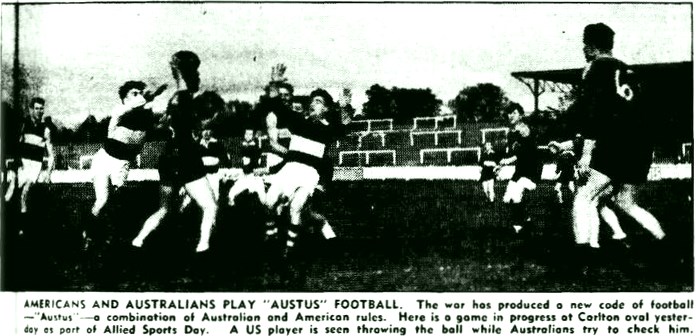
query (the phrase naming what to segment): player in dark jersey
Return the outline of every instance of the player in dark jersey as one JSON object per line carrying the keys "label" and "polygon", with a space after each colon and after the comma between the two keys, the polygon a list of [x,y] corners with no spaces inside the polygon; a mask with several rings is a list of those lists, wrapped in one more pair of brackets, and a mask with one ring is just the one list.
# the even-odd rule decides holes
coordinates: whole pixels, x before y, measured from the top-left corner
{"label": "player in dark jersey", "polygon": [[573,204],[573,225],[575,240],[580,258],[595,254],[591,248],[598,248],[599,224],[598,207],[602,199],[613,193],[617,209],[633,218],[657,238],[662,239],[665,235],[659,223],[652,214],[637,205],[634,200],[635,186],[645,181],[651,164],[651,145],[648,139],[646,128],[647,124],[636,98],[637,88],[630,69],[625,63],[613,57],[614,30],[602,23],[585,26],[583,39],[584,45],[583,49],[588,65],[583,73],[579,96],[574,108],[578,112],[577,127],[584,138],[582,154],[578,163],[579,176],[585,183],[579,186]]}
{"label": "player in dark jersey", "polygon": [[[588,182],[585,187],[578,191],[578,207],[574,217],[580,238],[577,242],[594,241],[598,233],[599,223],[591,208],[596,205],[596,201],[607,193],[609,186],[613,184],[617,208],[634,219],[660,240],[665,236],[659,223],[652,214],[637,205],[634,200],[635,186],[646,181],[651,162],[652,149],[647,136],[646,127],[647,121],[635,99],[636,86],[631,77],[631,72],[627,65],[612,56],[614,32],[608,26],[601,24],[588,25],[585,29],[584,50],[587,59],[590,63],[584,74],[581,94],[581,107],[589,116],[583,136],[595,141],[589,141],[592,152],[585,148],[579,169],[588,175]],[[584,230],[588,238],[582,232],[584,226],[588,226]],[[617,128],[625,131],[616,132]]]}
{"label": "player in dark jersey", "polygon": [[508,147],[506,157],[500,160],[500,165],[509,165],[514,163],[515,167],[515,171],[507,186],[503,199],[504,203],[511,204],[512,208],[513,223],[513,227],[516,233],[520,232],[529,220],[525,206],[523,202],[525,191],[536,189],[536,183],[540,180],[543,164],[540,159],[534,136],[531,129],[523,119],[524,111],[522,107],[516,103],[511,103],[506,109],[506,115],[510,124],[510,129],[508,133]]}
{"label": "player in dark jersey", "polygon": [[557,144],[553,144],[549,146],[550,153],[554,156],[556,163],[555,179],[556,181],[554,188],[556,192],[558,201],[560,203],[564,203],[564,186],[572,195],[575,191],[575,182],[577,173],[576,170],[576,163],[577,161],[574,152],[571,150],[561,150]]}
{"label": "player in dark jersey", "polygon": [[[17,179],[18,187],[21,191],[20,198],[20,213],[27,213],[28,195],[33,185],[38,182],[46,182],[50,181],[50,176],[55,164],[55,158],[53,146],[51,138],[52,136],[50,128],[44,123],[43,119],[45,104],[45,100],[37,97],[30,100],[30,110],[29,117],[26,118],[22,126],[19,150],[19,156],[21,159],[21,165],[18,170],[18,174]],[[46,158],[47,164],[45,171],[42,174],[44,158]]]}
{"label": "player in dark jersey", "polygon": [[496,174],[495,170],[498,165],[498,158],[490,142],[486,142],[483,146],[479,163],[481,167],[480,180],[484,194],[489,202],[493,203],[495,200],[495,182]]}
{"label": "player in dark jersey", "polygon": [[319,182],[321,169],[325,168],[324,163],[327,147],[344,131],[344,125],[348,122],[350,117],[341,109],[340,117],[333,108],[333,99],[325,90],[317,89],[310,94],[310,112],[307,118],[297,115],[291,116],[289,127],[292,134],[285,165],[272,179],[271,184],[266,196],[265,204],[272,214],[284,198],[289,200],[289,223],[285,252],[287,253],[295,244],[301,223],[301,217],[308,199],[314,192]]}
{"label": "player in dark jersey", "polygon": [[200,88],[200,79],[198,70],[200,63],[200,59],[196,54],[190,51],[179,51],[173,55],[170,63],[173,76],[179,89],[170,100],[167,108],[172,136],[166,145],[164,152],[161,157],[158,169],[160,176],[160,193],[161,199],[159,209],[147,219],[138,235],[132,242],[133,246],[140,247],[149,234],[158,226],[173,206],[177,195],[176,191],[182,186],[191,197],[202,210],[202,215],[199,240],[195,250],[200,253],[209,250],[210,236],[216,220],[218,207],[212,187],[206,177],[206,170],[201,159],[201,154],[199,145],[194,139],[193,135],[195,130],[205,127],[215,116],[217,111],[197,111],[194,102],[194,95]]}

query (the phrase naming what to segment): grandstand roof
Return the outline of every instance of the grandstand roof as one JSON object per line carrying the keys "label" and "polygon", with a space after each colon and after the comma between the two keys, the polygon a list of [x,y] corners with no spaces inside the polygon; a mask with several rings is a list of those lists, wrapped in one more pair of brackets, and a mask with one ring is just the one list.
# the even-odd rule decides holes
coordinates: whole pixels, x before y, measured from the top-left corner
{"label": "grandstand roof", "polygon": [[[539,96],[545,92],[567,92],[571,91],[573,87],[579,84],[582,78],[583,68],[575,68],[571,69],[530,71],[511,72],[511,75],[526,85],[530,90],[534,96],[534,109],[538,111],[539,101]],[[631,66],[639,81],[646,83],[664,83],[668,82],[687,83],[692,83],[693,75],[693,62],[689,61],[684,62],[662,63],[636,64]]]}
{"label": "grandstand roof", "polygon": [[[673,77],[676,75],[681,77],[687,74],[692,74],[693,63],[689,60],[684,62],[639,64],[633,65],[631,67],[639,77],[653,79],[663,77]],[[513,72],[511,75],[520,80],[526,79],[537,80],[560,84],[578,85],[581,79],[583,68],[575,68],[573,69],[551,70]]]}

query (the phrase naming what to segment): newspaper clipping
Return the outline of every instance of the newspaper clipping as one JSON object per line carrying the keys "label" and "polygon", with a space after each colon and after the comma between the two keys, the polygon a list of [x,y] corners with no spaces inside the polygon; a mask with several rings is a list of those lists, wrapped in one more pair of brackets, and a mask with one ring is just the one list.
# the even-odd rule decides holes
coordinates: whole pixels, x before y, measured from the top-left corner
{"label": "newspaper clipping", "polygon": [[693,76],[693,7],[692,3],[366,2],[200,2],[156,1],[32,2],[0,2],[2,162],[0,201],[0,336],[9,335],[567,335],[694,335]]}

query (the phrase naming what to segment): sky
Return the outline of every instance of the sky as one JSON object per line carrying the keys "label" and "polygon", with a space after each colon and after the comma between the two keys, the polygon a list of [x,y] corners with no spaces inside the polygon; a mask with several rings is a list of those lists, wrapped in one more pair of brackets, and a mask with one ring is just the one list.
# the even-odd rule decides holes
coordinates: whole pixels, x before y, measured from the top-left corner
{"label": "sky", "polygon": [[[152,86],[172,82],[167,60],[177,50],[193,50],[203,61],[200,70],[204,88],[216,90],[226,99],[255,101],[270,78],[271,66],[283,62],[288,69],[286,74],[298,94],[306,94],[316,87],[326,88],[335,95],[344,87],[353,89],[353,105],[360,106],[366,99],[365,92],[374,83],[387,87],[430,88],[445,103],[466,86],[488,81],[502,87],[509,97],[531,110],[534,98],[526,87],[509,74],[515,71],[579,68],[585,65],[582,53],[582,29],[589,23],[604,22],[616,31],[615,56],[630,64],[687,61],[692,59],[692,37],[691,6],[687,4],[478,4],[293,4],[223,3],[185,4],[142,3],[138,4],[62,4],[22,5],[20,9],[20,60],[29,67],[38,70],[30,80],[35,85],[32,93],[47,98],[47,113],[64,125],[74,125],[91,114],[103,119],[119,102],[116,89],[125,81],[138,78]],[[12,6],[2,5],[2,62],[4,71],[11,67],[14,48],[14,14]],[[541,106],[557,106],[557,95],[545,94],[541,96]],[[4,76],[2,80],[2,95],[11,93],[11,80]]]}

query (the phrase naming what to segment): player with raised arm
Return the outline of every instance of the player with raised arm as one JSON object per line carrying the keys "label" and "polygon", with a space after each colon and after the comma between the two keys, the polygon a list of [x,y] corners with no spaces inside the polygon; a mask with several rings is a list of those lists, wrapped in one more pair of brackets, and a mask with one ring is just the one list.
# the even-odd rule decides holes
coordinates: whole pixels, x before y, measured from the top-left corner
{"label": "player with raised arm", "polygon": [[[21,128],[20,137],[19,155],[21,164],[18,169],[17,176],[17,186],[20,190],[20,210],[21,214],[26,214],[28,210],[28,204],[29,194],[34,184],[38,182],[49,182],[52,171],[55,166],[55,158],[51,130],[44,122],[43,117],[46,103],[44,99],[36,97],[31,99],[29,106],[30,111],[29,116],[25,119]],[[45,170],[43,169],[44,159],[47,163]]]}
{"label": "player with raised arm", "polygon": [[506,115],[510,124],[510,129],[508,133],[508,140],[506,157],[500,160],[499,165],[515,165],[515,171],[507,186],[503,199],[504,203],[511,204],[513,228],[515,233],[520,233],[525,227],[530,220],[524,201],[524,196],[526,191],[536,189],[536,183],[540,180],[543,164],[540,159],[532,130],[523,119],[524,111],[522,107],[516,103],[512,103],[505,108]]}
{"label": "player with raised arm", "polygon": [[92,240],[91,231],[96,230],[97,221],[109,199],[112,189],[117,189],[122,186],[127,179],[130,168],[130,164],[142,150],[147,132],[154,128],[159,119],[158,115],[151,110],[150,102],[165,89],[166,85],[160,86],[155,93],[145,92],[146,84],[140,81],[127,81],[119,88],[118,92],[121,104],[112,112],[108,127],[107,138],[102,147],[93,157],[91,167],[92,182],[95,193],[95,200],[91,209],[90,219],[85,221],[85,227],[82,234],[84,241],[84,248],[88,248]]}
{"label": "player with raised arm", "polygon": [[315,190],[320,180],[320,171],[323,166],[327,148],[337,136],[343,132],[344,126],[351,119],[342,108],[339,115],[333,108],[333,100],[329,93],[321,89],[316,89],[310,95],[310,113],[306,118],[301,116],[293,116],[290,121],[290,130],[292,134],[285,165],[273,178],[266,196],[265,204],[270,212],[274,213],[279,203],[285,199],[289,199],[289,210],[290,224],[287,231],[287,237],[284,255],[288,254],[293,248],[299,233],[302,213],[308,200]]}
{"label": "player with raised arm", "polygon": [[148,218],[139,233],[132,242],[133,246],[140,247],[151,232],[156,229],[168,213],[174,207],[178,189],[183,186],[186,192],[202,210],[199,240],[195,252],[203,252],[208,250],[211,233],[216,221],[218,207],[212,187],[206,177],[206,171],[202,161],[200,149],[193,136],[194,131],[200,128],[204,128],[215,116],[205,111],[196,112],[194,97],[200,86],[200,76],[198,70],[201,61],[196,54],[190,51],[179,51],[173,55],[170,64],[173,76],[177,84],[178,90],[170,100],[167,108],[172,134],[161,157],[158,169],[160,176],[160,208]]}

